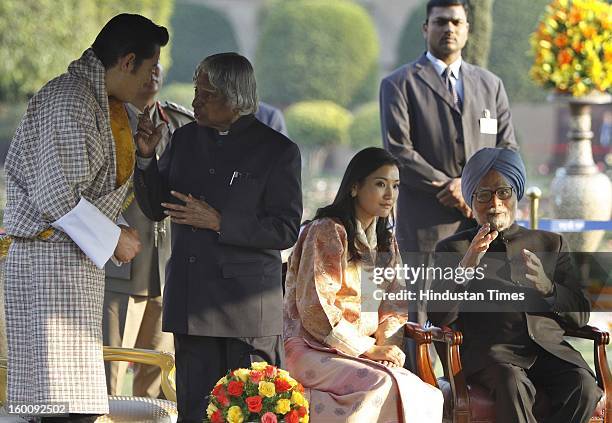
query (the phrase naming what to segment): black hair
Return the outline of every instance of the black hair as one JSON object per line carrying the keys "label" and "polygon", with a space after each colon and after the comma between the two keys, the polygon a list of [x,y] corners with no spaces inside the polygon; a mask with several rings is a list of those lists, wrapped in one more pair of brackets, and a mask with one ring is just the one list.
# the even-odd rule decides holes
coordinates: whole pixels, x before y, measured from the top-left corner
{"label": "black hair", "polygon": [[435,7],[442,7],[461,6],[463,7],[467,16],[469,11],[468,2],[465,0],[428,0],[426,7],[426,15],[428,20],[432,9]]}
{"label": "black hair", "polygon": [[[355,198],[351,197],[352,186],[363,182],[365,178],[381,167],[387,165],[394,165],[400,168],[400,163],[395,157],[385,150],[377,147],[369,147],[360,151],[353,157],[348,165],[333,203],[317,210],[314,220],[322,218],[335,218],[342,223],[347,233],[348,253],[349,260],[363,260],[355,244],[356,232]],[[378,218],[376,229],[378,251],[391,252],[392,228],[390,217]]]}
{"label": "black hair", "polygon": [[134,53],[136,57],[134,70],[138,69],[143,60],[153,57],[157,48],[165,46],[169,39],[168,31],[165,27],[157,25],[149,19],[141,15],[124,13],[115,16],[109,20],[99,33],[92,45],[92,49],[103,64],[105,69],[113,67],[120,58],[130,53]]}

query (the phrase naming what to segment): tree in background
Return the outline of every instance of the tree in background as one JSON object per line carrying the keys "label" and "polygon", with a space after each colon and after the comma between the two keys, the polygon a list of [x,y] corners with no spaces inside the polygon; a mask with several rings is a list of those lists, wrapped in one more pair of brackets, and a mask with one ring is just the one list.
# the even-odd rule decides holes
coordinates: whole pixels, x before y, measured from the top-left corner
{"label": "tree in background", "polygon": [[[160,2],[155,0],[106,0],[102,2],[94,0],[1,0],[0,5],[0,91],[0,101],[12,101],[23,99],[39,90],[48,80],[66,71],[68,65],[93,43],[95,37],[105,23],[113,16],[121,12],[138,13],[148,17],[160,25],[167,26],[173,7],[173,0]],[[169,48],[163,48],[161,61],[167,69],[170,65]]]}
{"label": "tree in background", "polygon": [[373,84],[370,94],[374,95],[378,81],[370,76],[378,74],[377,64],[379,51],[379,44],[372,19],[361,6],[345,0],[330,2],[323,0],[295,0],[272,3],[263,24],[256,53],[255,68],[261,95],[265,101],[283,107],[297,101],[312,100],[331,100],[343,106],[351,104],[357,93],[363,93],[363,84]]}
{"label": "tree in background", "polygon": [[284,113],[288,131],[291,139],[298,144],[305,153],[311,176],[320,172],[328,148],[335,145],[347,145],[349,141],[349,128],[353,119],[349,111],[331,101],[305,101],[295,103],[286,109]]}
{"label": "tree in background", "polygon": [[529,70],[533,62],[533,56],[530,51],[529,36],[536,28],[540,16],[550,0],[530,0],[529,7],[525,7],[525,0],[497,0],[493,8],[493,18],[494,26],[491,50],[489,60],[489,66],[492,72],[502,78],[511,103],[522,102],[540,102],[544,101],[548,92],[537,86],[529,76]]}
{"label": "tree in background", "polygon": [[381,131],[379,109],[379,103],[376,101],[364,104],[354,111],[353,115],[354,117],[349,129],[350,145],[357,150],[364,148],[373,146],[378,147],[382,147]]}
{"label": "tree in background", "polygon": [[469,0],[469,4],[468,19],[470,23],[470,33],[468,41],[462,53],[463,58],[469,63],[477,65],[486,68],[488,62],[491,43],[492,27],[492,14],[493,0]]}
{"label": "tree in background", "polygon": [[213,9],[204,5],[179,2],[175,6],[170,25],[170,40],[175,46],[172,50],[172,69],[166,73],[166,83],[179,82],[192,84],[192,78],[196,67],[203,58],[215,53],[231,51],[238,51],[238,46],[235,35],[230,22],[225,16]]}

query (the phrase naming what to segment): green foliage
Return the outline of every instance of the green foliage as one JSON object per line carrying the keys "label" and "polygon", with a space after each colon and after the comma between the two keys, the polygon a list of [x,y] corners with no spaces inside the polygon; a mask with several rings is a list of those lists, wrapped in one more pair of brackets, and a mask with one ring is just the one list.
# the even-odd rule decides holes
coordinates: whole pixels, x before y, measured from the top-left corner
{"label": "green foliage", "polygon": [[492,14],[493,0],[470,0],[469,4],[468,19],[470,23],[470,30],[469,39],[461,54],[467,62],[483,67],[487,66],[489,56],[489,52],[491,44],[492,24]]}
{"label": "green foliage", "polygon": [[179,104],[191,110],[191,106],[194,96],[194,87],[192,83],[171,83],[173,84],[164,85],[161,90],[158,97],[159,99],[171,101]]}
{"label": "green foliage", "polygon": [[[92,0],[1,0],[0,5],[0,91],[0,101],[22,99],[36,92],[50,79],[66,71],[68,65],[92,44],[98,32],[111,17],[120,12],[129,12],[140,13],[153,19],[156,23],[166,26],[173,7],[173,0],[161,2],[153,0],[107,0],[103,2]],[[168,53],[168,47],[162,49],[162,61],[168,69],[169,60],[165,58]]]}
{"label": "green foliage", "polygon": [[232,51],[238,51],[238,45],[231,25],[225,16],[213,9],[202,5],[183,2],[177,2],[171,21],[171,40],[175,48],[172,49],[172,56],[173,68],[167,75],[167,82],[191,82],[196,67],[200,61],[209,55],[216,53]]}
{"label": "green foliage", "polygon": [[421,2],[415,6],[412,12],[409,16],[403,27],[399,38],[396,64],[396,68],[413,61],[420,57],[427,49],[426,42],[422,34],[422,26],[426,19],[426,0],[421,0]]}
{"label": "green foliage", "polygon": [[377,80],[371,76],[377,62],[379,50],[378,40],[372,20],[362,7],[346,0],[329,1],[321,0],[296,0],[275,3],[267,15],[261,33],[256,54],[256,72],[262,98],[271,103],[282,107],[294,102],[319,99],[331,100],[345,107],[350,104],[357,93],[368,92],[362,85],[371,84],[376,90]]}
{"label": "green foliage", "polygon": [[549,0],[532,0],[528,2],[524,0],[497,0],[493,6],[494,33],[489,62],[490,70],[502,78],[511,103],[522,102],[544,101],[547,91],[535,85],[529,76],[529,70],[533,62],[533,57],[530,51],[529,36],[535,30],[538,20]]}
{"label": "green foliage", "polygon": [[381,132],[379,110],[379,103],[375,101],[363,105],[354,112],[354,119],[349,129],[350,141],[351,146],[357,149],[373,146],[380,147],[382,146]]}
{"label": "green foliage", "polygon": [[352,116],[350,112],[342,107],[330,101],[306,101],[293,104],[284,111],[289,134],[292,139],[300,145],[311,148],[325,147],[337,144],[347,144],[349,140],[349,127],[352,121]]}

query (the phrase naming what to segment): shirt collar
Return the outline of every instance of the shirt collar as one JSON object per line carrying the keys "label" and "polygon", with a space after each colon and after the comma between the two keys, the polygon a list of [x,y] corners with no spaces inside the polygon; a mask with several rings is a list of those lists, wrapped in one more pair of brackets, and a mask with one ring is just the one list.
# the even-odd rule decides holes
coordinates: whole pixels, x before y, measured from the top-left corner
{"label": "shirt collar", "polygon": [[459,73],[462,62],[462,58],[460,57],[454,62],[448,65],[443,61],[435,57],[431,52],[427,51],[426,56],[429,61],[433,64],[437,71],[440,76],[443,73],[447,67],[450,67],[451,73],[454,78],[458,80],[460,75]]}

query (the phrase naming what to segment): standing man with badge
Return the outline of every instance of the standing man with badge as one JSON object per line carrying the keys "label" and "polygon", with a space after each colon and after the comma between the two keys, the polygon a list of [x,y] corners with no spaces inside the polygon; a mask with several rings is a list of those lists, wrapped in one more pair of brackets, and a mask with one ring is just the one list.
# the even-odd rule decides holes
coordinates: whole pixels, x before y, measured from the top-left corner
{"label": "standing man with badge", "polygon": [[[382,80],[380,90],[381,127],[384,147],[397,157],[403,165],[400,174],[401,181],[396,229],[397,238],[405,263],[411,266],[427,265],[438,241],[474,224],[470,207],[463,199],[461,193],[461,172],[468,158],[482,147],[495,147],[517,149],[507,96],[502,81],[492,73],[462,60],[461,53],[468,37],[469,26],[465,0],[429,0],[427,4],[427,19],[422,28],[428,51],[415,61],[404,65]],[[425,317],[423,305],[419,304],[419,321],[424,323]],[[423,289],[426,281],[417,281],[411,288]],[[407,354],[406,365],[410,365],[414,354]],[[413,314],[411,320],[418,318]]]}
{"label": "standing man with badge", "polygon": [[[133,185],[127,194],[123,207],[123,216],[131,227],[139,233],[143,251],[131,262],[118,266],[111,262],[107,262],[106,269],[104,313],[104,345],[130,348],[142,348],[170,352],[174,351],[172,334],[161,331],[162,295],[165,278],[165,267],[170,255],[170,227],[169,218],[156,223],[146,217],[134,199]],[[157,159],[161,156],[176,129],[194,120],[192,112],[184,107],[168,101],[160,102],[156,98],[163,84],[163,72],[162,65],[158,63],[154,68],[149,79],[141,88],[136,98],[130,103],[126,103],[126,107],[132,134],[136,134],[139,116],[144,112],[148,114],[153,124],[161,127],[162,137],[156,148]],[[160,370],[154,366],[146,366],[136,365],[133,386],[133,395],[156,398],[161,395],[161,377]],[[127,367],[127,362],[106,362],[106,368],[108,393],[112,395],[120,394]]]}

